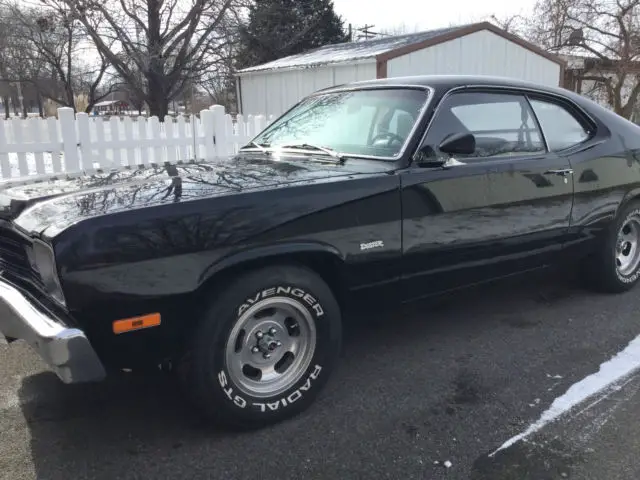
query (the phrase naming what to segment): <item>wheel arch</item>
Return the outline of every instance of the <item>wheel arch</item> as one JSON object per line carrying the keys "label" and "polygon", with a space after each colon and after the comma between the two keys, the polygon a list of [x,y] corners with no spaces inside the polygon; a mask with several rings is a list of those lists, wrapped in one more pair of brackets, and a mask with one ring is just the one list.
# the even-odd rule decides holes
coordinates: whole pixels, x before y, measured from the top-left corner
{"label": "wheel arch", "polygon": [[338,249],[330,245],[312,242],[289,242],[263,246],[255,247],[237,252],[221,259],[208,267],[200,278],[198,289],[196,293],[210,295],[211,291],[217,291],[219,286],[228,284],[231,279],[248,271],[259,268],[275,265],[291,264],[308,268],[321,277],[327,284],[341,307],[346,300],[347,284],[345,277],[345,262],[344,257]]}
{"label": "wheel arch", "polygon": [[622,199],[617,206],[614,215],[614,219],[618,217],[619,213],[631,202],[640,200],[640,187],[636,187],[626,192]]}

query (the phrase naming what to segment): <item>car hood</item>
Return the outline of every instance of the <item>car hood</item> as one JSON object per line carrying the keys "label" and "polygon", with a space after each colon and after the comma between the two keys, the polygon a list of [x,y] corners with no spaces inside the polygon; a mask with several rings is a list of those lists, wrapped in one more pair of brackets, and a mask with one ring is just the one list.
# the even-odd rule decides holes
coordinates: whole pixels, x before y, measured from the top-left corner
{"label": "car hood", "polygon": [[347,160],[344,164],[328,163],[311,160],[307,157],[280,157],[275,159],[262,154],[242,154],[225,161],[211,162],[195,162],[124,169],[116,171],[62,178],[16,185],[6,184],[0,187],[0,218],[11,220],[28,233],[41,234],[48,230],[47,235],[65,228],[81,219],[145,207],[227,195],[245,191],[278,188],[294,184],[317,183],[338,177],[388,172],[393,165],[375,161]]}

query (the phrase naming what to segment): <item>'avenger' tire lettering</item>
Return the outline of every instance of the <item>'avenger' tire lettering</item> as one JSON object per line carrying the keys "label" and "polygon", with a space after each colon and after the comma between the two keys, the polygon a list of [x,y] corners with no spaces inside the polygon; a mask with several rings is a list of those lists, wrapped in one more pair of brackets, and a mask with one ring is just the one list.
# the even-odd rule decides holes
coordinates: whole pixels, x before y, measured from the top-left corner
{"label": "'avenger' tire lettering", "polygon": [[280,406],[285,407],[296,402],[298,400],[303,397],[303,392],[310,390],[311,386],[311,380],[316,380],[321,372],[322,368],[320,365],[316,365],[313,372],[310,374],[305,383],[288,395],[279,399],[274,402],[262,403],[256,402],[252,402],[252,406],[259,408],[261,412],[274,411],[278,410]]}
{"label": "'avenger' tire lettering", "polygon": [[247,298],[243,304],[238,308],[238,316],[240,316],[254,304],[263,299],[280,294],[287,294],[301,299],[312,308],[318,318],[324,315],[324,311],[317,299],[300,288],[288,286],[288,287],[279,286],[262,290],[253,297]]}

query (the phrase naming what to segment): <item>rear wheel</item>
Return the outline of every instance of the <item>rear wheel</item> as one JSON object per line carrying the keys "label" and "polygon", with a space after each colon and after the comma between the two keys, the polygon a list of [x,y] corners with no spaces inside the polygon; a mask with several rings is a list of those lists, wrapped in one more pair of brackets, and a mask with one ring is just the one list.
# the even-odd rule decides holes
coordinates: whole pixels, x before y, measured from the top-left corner
{"label": "rear wheel", "polygon": [[593,259],[589,259],[589,277],[593,286],[602,291],[614,293],[624,292],[632,288],[640,278],[640,201],[634,201],[623,207],[612,228],[608,233],[600,251]]}
{"label": "rear wheel", "polygon": [[188,386],[198,405],[208,418],[218,423],[237,428],[255,428],[278,422],[296,415],[310,406],[326,382],[337,360],[341,343],[341,320],[339,307],[330,289],[320,277],[306,268],[285,265],[264,268],[244,275],[233,282],[211,304],[194,336],[187,373]]}

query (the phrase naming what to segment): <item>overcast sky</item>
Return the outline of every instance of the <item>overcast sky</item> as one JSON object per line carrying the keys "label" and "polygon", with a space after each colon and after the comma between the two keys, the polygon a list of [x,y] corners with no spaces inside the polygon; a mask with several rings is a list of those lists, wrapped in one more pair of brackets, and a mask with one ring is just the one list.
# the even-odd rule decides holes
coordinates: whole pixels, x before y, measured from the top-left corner
{"label": "overcast sky", "polygon": [[404,23],[412,32],[416,28],[423,30],[449,26],[447,25],[487,20],[489,16],[493,14],[500,18],[508,15],[529,12],[534,4],[535,0],[334,0],[335,11],[343,17],[345,24],[351,23],[355,26],[361,27],[365,24],[374,24],[378,28],[390,28]]}

